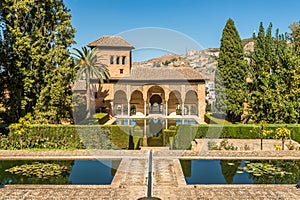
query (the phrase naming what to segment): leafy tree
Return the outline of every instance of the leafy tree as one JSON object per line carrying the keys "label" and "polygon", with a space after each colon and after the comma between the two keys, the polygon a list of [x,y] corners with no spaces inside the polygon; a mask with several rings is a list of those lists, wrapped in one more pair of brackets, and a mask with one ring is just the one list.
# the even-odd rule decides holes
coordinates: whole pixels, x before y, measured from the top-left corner
{"label": "leafy tree", "polygon": [[78,53],[74,53],[74,54],[76,58],[76,65],[75,69],[77,70],[77,79],[85,79],[86,91],[87,91],[86,96],[86,119],[91,118],[91,101],[92,93],[91,80],[92,78],[96,78],[101,82],[99,83],[103,84],[104,80],[108,80],[110,76],[108,69],[106,65],[99,62],[97,62],[97,55],[95,52],[96,48],[92,49],[88,49],[84,46],[81,51],[75,48],[73,49]]}
{"label": "leafy tree", "polygon": [[71,114],[72,112],[72,98],[71,81],[73,78],[73,68],[65,68],[61,67],[45,76],[46,86],[42,90],[37,101],[35,108],[35,114],[36,122],[41,123],[50,123],[57,124],[62,122],[62,120],[72,118]]}
{"label": "leafy tree", "polygon": [[29,112],[33,113],[37,101],[43,89],[47,86],[48,82],[46,77],[50,74],[55,75],[53,72],[59,68],[68,68],[72,63],[68,49],[74,41],[74,29],[71,24],[69,11],[65,6],[62,0],[49,0],[45,1],[35,0],[6,0],[0,2],[0,7],[2,11],[3,21],[5,26],[4,31],[4,40],[0,41],[0,62],[2,66],[1,74],[2,78],[0,89],[2,93],[9,91],[9,97],[3,100],[4,107],[6,108],[6,122],[15,121]]}
{"label": "leafy tree", "polygon": [[292,42],[294,45],[296,51],[300,54],[300,21],[298,22],[293,22],[289,27],[291,30],[292,31],[291,36],[292,36],[291,38]]}
{"label": "leafy tree", "polygon": [[290,138],[291,134],[291,132],[288,128],[282,127],[281,128],[277,128],[276,131],[276,138],[281,139],[282,141],[282,150],[284,150],[284,144],[286,139]]}
{"label": "leafy tree", "polygon": [[244,104],[246,96],[246,89],[247,67],[246,61],[244,58],[244,52],[242,42],[232,19],[228,19],[228,20],[223,30],[222,38],[221,39],[221,43],[216,76],[216,109],[222,113],[226,113],[227,117],[229,121],[234,122],[239,121],[244,110]]}
{"label": "leafy tree", "polygon": [[293,49],[288,46],[286,38],[282,35],[279,35],[279,30],[277,30],[274,38],[272,35],[272,23],[268,26],[266,33],[262,24],[261,22],[258,35],[254,37],[254,51],[251,56],[250,72],[250,76],[252,83],[249,88],[250,92],[248,103],[250,107],[249,112],[250,116],[254,122],[266,121],[268,123],[298,123],[300,117],[299,112],[299,87],[300,81],[299,72],[300,66],[299,57],[295,54]]}

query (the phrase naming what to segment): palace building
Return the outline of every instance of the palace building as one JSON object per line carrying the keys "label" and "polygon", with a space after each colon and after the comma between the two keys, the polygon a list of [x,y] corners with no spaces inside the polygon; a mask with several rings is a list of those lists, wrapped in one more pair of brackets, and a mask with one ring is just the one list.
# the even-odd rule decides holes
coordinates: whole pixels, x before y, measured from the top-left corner
{"label": "palace building", "polygon": [[[194,118],[201,122],[203,120],[205,112],[205,78],[197,71],[190,67],[132,67],[132,50],[135,48],[120,36],[104,36],[88,44],[88,47],[97,49],[98,61],[107,65],[111,76],[109,80],[99,86],[99,82],[96,78],[92,80],[92,85],[94,94],[92,99],[96,112],[107,112],[118,118],[126,117],[139,118],[145,118],[153,116],[160,118]],[[75,85],[74,90],[84,95],[86,93],[85,80],[80,80]]]}

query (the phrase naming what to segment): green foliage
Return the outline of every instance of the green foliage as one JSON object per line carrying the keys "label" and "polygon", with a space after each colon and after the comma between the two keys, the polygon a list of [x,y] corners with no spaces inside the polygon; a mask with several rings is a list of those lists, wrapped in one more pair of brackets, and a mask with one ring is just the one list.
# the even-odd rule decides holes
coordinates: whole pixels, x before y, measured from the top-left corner
{"label": "green foliage", "polygon": [[236,150],[239,148],[235,146],[231,143],[232,144],[229,144],[228,139],[224,139],[220,142],[219,146],[216,142],[208,142],[208,149],[211,150]]}
{"label": "green foliage", "polygon": [[217,113],[222,113],[226,114],[229,121],[234,122],[239,121],[240,117],[243,113],[244,109],[244,103],[246,96],[246,89],[247,67],[246,62],[244,58],[244,52],[242,42],[232,19],[228,19],[228,20],[223,30],[219,55],[218,64],[216,71],[216,80],[215,78],[216,86],[215,90],[216,94],[216,107]]}
{"label": "green foliage", "polygon": [[67,173],[70,169],[70,167],[58,164],[52,163],[45,163],[35,162],[31,164],[24,164],[19,166],[15,166],[4,171],[7,171],[13,174],[16,174],[28,177],[36,177],[38,178],[49,179],[49,177],[57,176],[61,176],[65,173]]}
{"label": "green foliage", "polygon": [[[16,129],[11,129],[11,131],[7,137],[2,135],[0,138],[0,149],[25,149],[29,148],[40,149],[113,149],[129,149],[129,138],[133,131],[132,126],[102,125],[51,125],[50,124],[40,125],[33,124],[26,126],[25,132],[23,126]],[[139,132],[135,132],[133,138],[133,145],[135,149],[139,148],[140,138]]]}
{"label": "green foliage", "polygon": [[276,138],[281,139],[282,141],[282,150],[284,150],[284,143],[286,139],[290,138],[291,134],[291,132],[288,128],[282,127],[278,128],[276,130]]}
{"label": "green foliage", "polygon": [[[199,125],[179,125],[176,131],[174,138],[174,144],[175,148],[180,149],[188,149],[191,147],[191,143],[194,139],[203,138],[207,138],[216,139],[220,138],[245,139],[260,139],[260,129],[258,129],[259,126],[254,124],[220,125],[215,125],[201,124]],[[300,142],[300,124],[289,124],[285,126],[291,130],[291,139],[296,140],[294,141]],[[271,132],[275,133],[277,128],[284,126],[282,124],[265,124],[265,130]],[[265,138],[272,138],[273,136],[272,134]]]}
{"label": "green foliage", "polygon": [[231,124],[233,123],[226,121],[228,120],[222,119],[221,119],[214,117],[209,114],[206,113],[204,116],[204,121],[208,124]]}
{"label": "green foliage", "polygon": [[109,120],[109,116],[108,113],[97,113],[92,116],[97,119],[99,124],[104,124]]}
{"label": "green foliage", "polygon": [[30,113],[29,113],[22,117],[20,118],[18,123],[16,123],[9,125],[10,135],[14,135],[19,138],[19,142],[20,148],[23,148],[23,141],[27,136],[30,126],[33,120],[33,119]]}
{"label": "green foliage", "polygon": [[291,132],[290,130],[284,127],[279,127],[281,128],[277,128],[276,131],[276,137],[279,139],[286,139],[290,138]]}
{"label": "green foliage", "polygon": [[[74,164],[74,160],[58,160],[60,161],[55,160],[51,161],[49,160],[45,161],[25,160],[7,160],[3,161],[3,159],[0,163],[2,167],[1,169],[0,167],[0,174],[2,183],[23,184],[48,184],[46,185],[53,184],[60,185],[69,183],[68,179],[70,174],[71,168]],[[45,176],[48,178],[38,178],[37,175],[39,174],[40,177],[46,177],[40,174],[41,170],[42,171],[40,167],[44,164],[47,164],[51,164],[51,166],[53,166],[43,170],[47,171],[50,173],[54,173],[49,171],[51,170],[49,169],[57,165],[57,164],[62,167],[63,166],[69,169],[68,171],[65,171],[58,176]],[[21,169],[25,173],[24,175],[20,174],[11,173],[6,170],[14,167],[27,166],[25,165],[29,166]],[[53,171],[57,171],[55,173],[61,173],[56,170],[54,168]],[[40,163],[39,165],[33,164],[37,162]],[[37,173],[34,173],[35,170]],[[27,175],[29,176],[24,176]]]}
{"label": "green foliage", "polygon": [[45,77],[46,85],[41,91],[40,95],[38,99],[34,110],[36,122],[46,124],[46,123],[55,124],[60,124],[64,120],[72,118],[72,97],[71,82],[73,78],[73,69],[61,67],[56,70],[50,73]]}
{"label": "green foliage", "polygon": [[178,126],[175,136],[174,135],[173,145],[175,149],[190,149],[191,147],[191,140],[192,142],[195,138],[197,133],[198,128],[195,124],[194,126],[190,125],[186,126],[184,125],[180,125],[182,126]]}
{"label": "green foliage", "polygon": [[249,86],[249,94],[248,103],[250,107],[248,117],[255,122],[258,123],[263,120],[269,123],[298,123],[300,118],[300,102],[298,101],[300,93],[300,59],[292,48],[288,46],[286,38],[277,31],[275,37],[272,34],[272,25],[271,23],[265,32],[262,22],[260,25],[258,36],[254,36],[254,51],[251,56],[250,75],[252,82]]}
{"label": "green foliage", "polygon": [[[6,110],[4,118],[5,122],[15,122],[27,113],[34,113],[42,112],[38,118],[46,117],[46,120],[59,121],[54,118],[69,116],[71,110],[60,110],[69,108],[64,105],[69,103],[67,99],[64,99],[64,95],[70,94],[70,88],[65,90],[57,87],[66,87],[66,83],[61,80],[59,83],[53,83],[57,74],[56,69],[60,73],[65,72],[71,69],[72,63],[68,49],[73,42],[75,30],[71,24],[69,11],[65,6],[62,0],[51,0],[47,1],[33,0],[24,0],[20,1],[6,0],[0,2],[2,14],[2,20],[5,26],[4,31],[4,40],[0,40],[0,62],[3,68],[1,72],[0,90],[1,96],[5,91],[9,91],[9,97],[3,98],[1,100]],[[43,105],[47,106],[43,109],[51,109],[53,113],[46,113],[47,111],[42,109]],[[58,105],[62,105],[57,110],[53,108]],[[65,78],[69,85],[69,79],[67,75]],[[39,100],[40,105],[35,106]],[[60,91],[64,90],[65,94]]]}
{"label": "green foliage", "polygon": [[170,129],[164,129],[162,133],[163,145],[164,146],[168,145],[168,143],[171,147],[170,140],[170,139],[172,136],[173,138],[176,132],[176,128],[174,125],[175,129],[171,129],[171,126]]}

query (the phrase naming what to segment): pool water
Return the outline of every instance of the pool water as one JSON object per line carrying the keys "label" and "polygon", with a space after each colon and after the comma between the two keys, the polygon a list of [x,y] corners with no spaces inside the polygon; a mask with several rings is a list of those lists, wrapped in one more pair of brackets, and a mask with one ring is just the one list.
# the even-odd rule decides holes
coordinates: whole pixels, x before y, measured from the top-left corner
{"label": "pool water", "polygon": [[116,120],[116,124],[119,125],[128,125],[137,126],[141,128],[141,130],[146,131],[147,138],[148,137],[157,137],[161,135],[163,129],[168,129],[171,127],[169,126],[174,126],[182,124],[198,124],[196,123],[198,122],[193,119],[133,119],[125,118],[121,118]]}
{"label": "pool water", "polygon": [[[300,161],[288,160],[253,160],[249,161],[243,160],[180,160],[180,161],[185,178],[187,184],[296,184],[300,182]],[[250,171],[250,173],[242,169],[250,163],[254,164],[263,163],[265,167],[265,165],[274,166],[287,174],[280,173],[274,174],[272,175],[268,174],[260,174]]]}
{"label": "pool water", "polygon": [[[20,161],[0,161],[0,183],[9,184],[52,184],[75,185],[102,185],[111,184],[118,167],[120,163],[120,160],[75,160],[53,161],[39,161],[27,160],[23,161],[19,160]],[[18,174],[13,174],[4,170],[11,168],[15,166],[19,166],[25,164],[31,164],[35,162],[44,163],[53,163],[69,167],[70,170],[60,176],[52,176],[46,179],[35,177],[29,177]]]}

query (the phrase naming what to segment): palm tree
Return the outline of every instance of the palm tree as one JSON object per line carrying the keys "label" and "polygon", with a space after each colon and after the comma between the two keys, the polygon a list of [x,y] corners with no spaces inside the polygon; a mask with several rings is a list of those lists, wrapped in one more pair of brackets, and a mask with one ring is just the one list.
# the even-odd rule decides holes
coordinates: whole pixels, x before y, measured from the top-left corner
{"label": "palm tree", "polygon": [[110,76],[109,71],[106,65],[97,61],[97,56],[95,52],[95,48],[93,49],[89,49],[86,47],[82,47],[81,51],[76,48],[73,49],[78,53],[73,53],[71,54],[75,55],[75,60],[76,64],[75,69],[77,72],[77,80],[82,78],[83,77],[85,78],[86,88],[87,93],[86,94],[86,112],[87,110],[86,119],[87,119],[91,117],[91,98],[92,90],[90,82],[91,82],[91,78],[95,78],[99,79],[100,84],[103,84],[104,80],[109,80]]}

